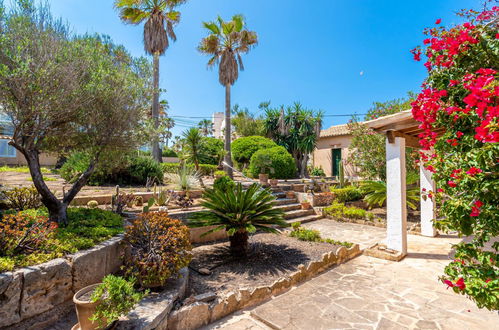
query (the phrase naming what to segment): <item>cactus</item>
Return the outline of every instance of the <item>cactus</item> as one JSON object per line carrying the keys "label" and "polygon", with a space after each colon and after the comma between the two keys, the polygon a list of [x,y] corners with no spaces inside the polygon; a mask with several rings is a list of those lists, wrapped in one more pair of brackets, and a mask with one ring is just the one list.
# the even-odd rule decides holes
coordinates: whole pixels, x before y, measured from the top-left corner
{"label": "cactus", "polygon": [[339,163],[339,180],[340,188],[343,188],[345,185],[345,181],[344,170],[343,163],[341,160]]}
{"label": "cactus", "polygon": [[91,200],[87,203],[87,207],[91,209],[94,209],[98,207],[99,205],[99,203],[95,200]]}

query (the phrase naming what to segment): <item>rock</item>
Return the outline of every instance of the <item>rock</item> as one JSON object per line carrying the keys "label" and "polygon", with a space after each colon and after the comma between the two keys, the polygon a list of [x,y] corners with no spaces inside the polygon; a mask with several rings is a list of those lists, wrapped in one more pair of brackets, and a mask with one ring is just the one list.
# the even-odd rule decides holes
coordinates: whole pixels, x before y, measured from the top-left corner
{"label": "rock", "polygon": [[272,295],[275,296],[280,294],[287,290],[291,285],[290,279],[288,278],[282,278],[278,280],[277,280],[270,286],[271,292]]}
{"label": "rock", "polygon": [[251,299],[251,292],[249,288],[242,288],[244,289],[239,289],[237,296],[238,304],[240,307],[241,308],[246,307],[249,303]]}
{"label": "rock", "polygon": [[344,261],[347,256],[347,249],[345,247],[341,246],[341,248],[340,246],[336,252],[337,257],[340,262]]}
{"label": "rock", "polygon": [[20,304],[22,280],[22,273],[18,272],[8,272],[0,274],[0,328],[19,322],[21,320],[20,315]]}
{"label": "rock", "polygon": [[202,326],[207,325],[210,321],[210,315],[209,304],[198,302],[191,305],[184,307],[177,311],[173,312],[168,320],[167,326],[169,330],[173,330],[196,329]]}
{"label": "rock", "polygon": [[211,275],[212,272],[208,269],[206,268],[202,268],[198,270],[198,273],[202,275],[207,276]]}
{"label": "rock", "polygon": [[309,263],[306,269],[306,273],[307,277],[311,277],[317,274],[319,270],[322,266],[322,261],[313,261]]}
{"label": "rock", "polygon": [[255,305],[267,299],[271,296],[271,292],[268,286],[260,286],[260,287],[256,287],[251,293],[251,300],[249,304],[250,305]]}
{"label": "rock", "polygon": [[[20,310],[21,319],[25,319],[36,315],[46,311],[72,298],[73,294],[72,287],[72,276],[70,263],[66,259],[59,258],[36,266],[22,269],[24,278],[24,282],[21,299],[21,312]],[[86,271],[91,273],[91,270]]]}
{"label": "rock", "polygon": [[214,292],[205,292],[207,293],[200,294],[196,296],[193,297],[195,301],[205,302],[209,302],[214,300],[218,297],[217,296]]}
{"label": "rock", "polygon": [[335,253],[331,251],[332,252],[328,252],[328,262],[329,266],[330,266],[337,263],[337,259],[338,259]]}
{"label": "rock", "polygon": [[215,305],[211,306],[210,310],[211,310],[210,322],[213,322],[222,318],[234,312],[240,308],[239,300],[237,298],[237,293],[230,292],[224,299],[220,299]]}

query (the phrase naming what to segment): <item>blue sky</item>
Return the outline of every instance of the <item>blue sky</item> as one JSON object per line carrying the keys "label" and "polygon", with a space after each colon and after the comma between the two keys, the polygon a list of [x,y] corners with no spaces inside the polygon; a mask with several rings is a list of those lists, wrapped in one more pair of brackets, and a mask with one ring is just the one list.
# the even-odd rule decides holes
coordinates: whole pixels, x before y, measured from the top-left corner
{"label": "blue sky", "polygon": [[[217,70],[206,70],[207,58],[195,50],[199,40],[207,34],[201,27],[201,21],[212,20],[219,14],[226,19],[239,12],[246,17],[248,27],[259,34],[259,45],[244,58],[246,68],[233,88],[232,101],[255,112],[260,102],[270,100],[274,106],[299,101],[308,108],[323,110],[326,114],[324,127],[346,122],[350,117],[327,117],[331,115],[365,113],[375,101],[382,101],[405,96],[408,90],[418,91],[426,73],[422,63],[414,62],[409,50],[421,43],[423,29],[434,24],[439,17],[446,26],[460,21],[454,13],[462,8],[475,8],[482,1],[470,0],[425,0],[411,1],[389,0],[321,0],[308,1],[284,0],[191,0],[180,8],[183,20],[176,28],[177,40],[161,59],[161,87],[168,91],[164,96],[170,103],[170,115],[179,121],[173,133],[177,135],[186,127],[201,120],[197,118],[185,119],[174,116],[210,117],[212,112],[224,110],[224,88],[218,83]],[[53,13],[68,21],[77,33],[94,32],[109,34],[115,42],[125,45],[134,55],[143,55],[142,26],[123,25],[114,9],[112,0],[49,0]]]}

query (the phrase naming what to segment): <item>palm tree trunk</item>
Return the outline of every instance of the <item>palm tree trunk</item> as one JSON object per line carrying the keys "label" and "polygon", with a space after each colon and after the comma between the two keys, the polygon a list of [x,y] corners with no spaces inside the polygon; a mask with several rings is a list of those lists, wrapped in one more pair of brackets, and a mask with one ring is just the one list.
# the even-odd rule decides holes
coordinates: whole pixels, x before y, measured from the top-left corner
{"label": "palm tree trunk", "polygon": [[248,251],[248,240],[249,236],[247,231],[238,231],[233,235],[229,237],[230,241],[230,249],[231,253],[234,257],[243,258],[247,257]]}
{"label": "palm tree trunk", "polygon": [[[153,120],[154,128],[157,129],[159,125],[159,52],[156,52],[153,57],[153,86],[154,90],[153,94],[152,115]],[[161,150],[159,144],[159,136],[154,135],[152,143],[152,155],[155,160],[162,163]]]}
{"label": "palm tree trunk", "polygon": [[225,87],[225,149],[226,153],[224,159],[226,164],[230,166],[224,166],[227,174],[233,180],[233,173],[232,166],[233,166],[231,154],[231,87],[229,83]]}

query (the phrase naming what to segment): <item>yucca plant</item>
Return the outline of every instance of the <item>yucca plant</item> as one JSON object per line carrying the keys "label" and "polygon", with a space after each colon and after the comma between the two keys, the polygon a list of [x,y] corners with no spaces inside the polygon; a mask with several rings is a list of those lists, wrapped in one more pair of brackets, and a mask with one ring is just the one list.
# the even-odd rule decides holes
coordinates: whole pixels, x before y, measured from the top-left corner
{"label": "yucca plant", "polygon": [[171,187],[176,190],[187,191],[195,189],[200,187],[200,177],[199,173],[190,167],[189,167],[184,163],[179,169],[177,173],[165,173],[165,177]]}
{"label": "yucca plant", "polygon": [[259,230],[270,233],[279,233],[279,231],[271,226],[276,225],[283,227],[288,226],[283,217],[283,211],[272,206],[275,199],[270,190],[264,189],[258,184],[252,184],[246,191],[239,182],[234,189],[223,190],[221,189],[207,189],[204,193],[201,205],[209,210],[194,213],[189,220],[189,227],[198,227],[217,226],[213,229],[208,231],[205,235],[214,232],[225,229],[229,237],[231,254],[236,257],[247,257],[248,245],[249,234]]}

